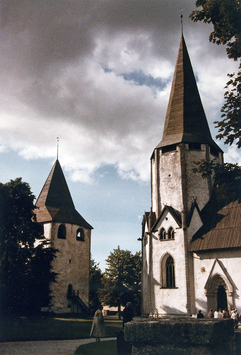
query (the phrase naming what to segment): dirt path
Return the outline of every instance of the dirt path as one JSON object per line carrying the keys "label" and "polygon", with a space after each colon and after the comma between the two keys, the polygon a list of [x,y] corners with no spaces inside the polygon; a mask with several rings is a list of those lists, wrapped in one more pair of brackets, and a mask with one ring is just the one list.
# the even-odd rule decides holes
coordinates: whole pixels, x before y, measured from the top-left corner
{"label": "dirt path", "polygon": [[[93,342],[96,340],[92,338],[87,339],[72,340],[40,341],[16,342],[10,342],[0,343],[0,354],[3,355],[73,355],[76,349],[81,345]],[[114,340],[117,338],[105,338],[100,341]]]}

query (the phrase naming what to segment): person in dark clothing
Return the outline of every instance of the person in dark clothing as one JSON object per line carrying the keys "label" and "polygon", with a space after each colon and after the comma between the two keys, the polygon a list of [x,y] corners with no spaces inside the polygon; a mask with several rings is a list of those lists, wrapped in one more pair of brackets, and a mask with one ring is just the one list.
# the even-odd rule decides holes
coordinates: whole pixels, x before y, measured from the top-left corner
{"label": "person in dark clothing", "polygon": [[127,302],[126,306],[122,313],[123,319],[123,330],[124,328],[125,323],[132,321],[133,317],[134,317],[134,313],[132,308],[132,304],[131,302]]}
{"label": "person in dark clothing", "polygon": [[199,310],[197,316],[197,318],[204,318],[204,316],[201,311],[202,310]]}

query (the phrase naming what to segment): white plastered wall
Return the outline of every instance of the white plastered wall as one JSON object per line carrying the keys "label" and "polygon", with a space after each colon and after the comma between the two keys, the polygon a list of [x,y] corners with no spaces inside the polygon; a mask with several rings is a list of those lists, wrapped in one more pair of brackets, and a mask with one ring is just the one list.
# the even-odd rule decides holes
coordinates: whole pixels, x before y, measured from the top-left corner
{"label": "white plastered wall", "polygon": [[[153,233],[153,273],[154,299],[155,308],[157,309],[159,314],[187,314],[187,301],[186,278],[185,266],[183,230],[179,226],[171,214],[166,210],[157,226],[158,232]],[[166,271],[161,268],[162,260],[168,252],[174,260],[175,266],[175,288],[163,288],[162,281],[162,277],[161,273]],[[160,240],[159,235],[160,229],[164,227],[167,232],[170,227],[174,228],[175,234],[175,240]]]}
{"label": "white plastered wall", "polygon": [[224,281],[227,287],[227,300],[229,309],[235,307],[241,314],[241,280],[240,276],[241,262],[241,250],[235,249],[231,250],[217,251],[198,253],[200,254],[193,253],[195,281],[195,298],[196,310],[201,309],[206,316],[208,312],[208,305],[205,287],[210,279],[216,275],[219,275]]}
{"label": "white plastered wall", "polygon": [[147,234],[148,230],[147,223],[145,223],[144,229],[144,233],[142,243],[142,260],[143,264],[142,271],[142,314],[147,315],[151,312],[150,305],[150,294],[149,283],[148,285],[150,271],[149,254],[149,235]]}

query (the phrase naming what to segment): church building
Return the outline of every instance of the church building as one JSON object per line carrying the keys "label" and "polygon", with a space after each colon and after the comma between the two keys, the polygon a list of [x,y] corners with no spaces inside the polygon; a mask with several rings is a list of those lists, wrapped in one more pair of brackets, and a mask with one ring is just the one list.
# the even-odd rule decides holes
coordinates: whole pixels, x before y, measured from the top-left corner
{"label": "church building", "polygon": [[46,239],[50,241],[52,246],[58,250],[56,257],[53,262],[53,271],[57,273],[57,277],[56,282],[51,285],[52,304],[48,310],[58,313],[65,313],[76,312],[84,315],[88,314],[89,292],[90,249],[91,241],[91,231],[92,227],[76,210],[63,173],[59,160],[57,159],[41,191],[36,203],[36,213],[37,221],[43,225],[43,232]]}
{"label": "church building", "polygon": [[218,204],[213,201],[212,189],[214,181],[211,177],[204,178],[193,170],[201,160],[223,164],[223,152],[212,138],[199,94],[194,74],[183,35],[180,44],[166,116],[162,140],[155,148],[151,157],[151,211],[144,214],[142,225],[142,248],[143,260],[142,283],[142,314],[147,316],[155,313],[159,315],[194,315],[200,309],[206,317],[210,309],[236,308],[241,313],[241,205],[238,200]]}

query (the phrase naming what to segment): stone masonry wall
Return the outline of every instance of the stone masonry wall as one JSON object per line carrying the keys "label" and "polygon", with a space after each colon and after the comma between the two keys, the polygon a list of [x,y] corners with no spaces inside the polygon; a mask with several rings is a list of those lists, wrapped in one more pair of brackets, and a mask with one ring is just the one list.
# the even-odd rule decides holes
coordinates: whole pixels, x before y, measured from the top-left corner
{"label": "stone masonry wall", "polygon": [[[59,239],[57,236],[60,223],[53,223],[51,231],[51,240],[54,248],[58,249],[57,256],[54,262],[54,272],[58,273],[57,282],[53,283],[51,287],[52,293],[52,311],[63,313],[66,312],[70,312],[70,310],[67,298],[68,286],[72,285],[73,290],[78,291],[80,297],[86,305],[88,305],[89,297],[89,277],[90,255],[90,245],[91,231],[87,229],[83,228],[85,235],[85,241],[76,241],[76,234],[77,230],[80,226],[69,224],[65,224],[66,230],[66,239]],[[50,231],[49,225],[45,225],[46,231]]]}
{"label": "stone masonry wall", "polygon": [[204,319],[176,318],[174,319],[169,318],[153,321],[145,320],[130,322],[125,325],[124,335],[125,341],[131,345],[132,348],[131,355],[177,355],[181,354],[190,355],[230,355],[232,352],[232,343],[234,334],[233,323],[231,319],[212,320]]}

